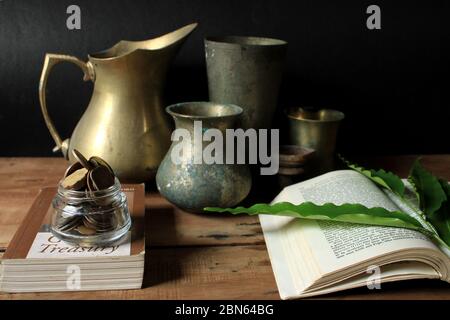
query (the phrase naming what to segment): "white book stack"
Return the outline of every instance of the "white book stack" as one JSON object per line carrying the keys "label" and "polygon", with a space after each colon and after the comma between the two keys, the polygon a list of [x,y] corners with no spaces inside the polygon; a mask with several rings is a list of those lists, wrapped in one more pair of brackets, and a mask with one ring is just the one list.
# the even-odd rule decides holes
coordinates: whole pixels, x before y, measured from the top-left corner
{"label": "white book stack", "polygon": [[0,267],[0,291],[9,292],[36,292],[135,289],[142,287],[145,260],[144,209],[144,185],[129,185],[123,188],[129,200],[129,208],[132,221],[132,228],[124,239],[119,243],[104,247],[96,246],[80,246],[63,242],[49,232],[49,218],[51,214],[51,200],[56,192],[54,187],[42,189],[26,217],[13,238],[1,260]]}

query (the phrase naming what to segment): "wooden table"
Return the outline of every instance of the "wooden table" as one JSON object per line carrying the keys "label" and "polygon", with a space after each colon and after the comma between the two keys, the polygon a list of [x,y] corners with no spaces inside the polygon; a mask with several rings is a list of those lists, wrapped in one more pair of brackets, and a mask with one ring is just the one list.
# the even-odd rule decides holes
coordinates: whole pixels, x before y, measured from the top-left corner
{"label": "wooden table", "polygon": [[[279,299],[278,293],[259,222],[257,217],[239,216],[200,215],[187,213],[173,207],[154,190],[146,194],[146,230],[148,237],[144,283],[144,288],[140,290],[86,292],[18,294],[0,294],[0,299]],[[59,158],[0,158],[0,257],[6,248],[40,188],[44,186],[55,186],[66,168],[66,162]],[[354,299],[450,299],[450,285],[440,281],[424,280],[382,285],[384,289],[370,291],[363,288],[326,296],[321,298]],[[415,156],[357,158],[360,164],[379,166],[405,176]],[[450,180],[450,154],[423,157],[423,164],[436,174]]]}

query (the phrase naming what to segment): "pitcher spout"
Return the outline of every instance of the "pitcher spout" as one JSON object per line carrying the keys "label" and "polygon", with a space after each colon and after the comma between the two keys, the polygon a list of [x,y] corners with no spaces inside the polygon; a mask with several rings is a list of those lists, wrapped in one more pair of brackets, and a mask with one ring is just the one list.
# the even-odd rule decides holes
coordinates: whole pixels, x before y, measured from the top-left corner
{"label": "pitcher spout", "polygon": [[122,40],[109,49],[93,54],[89,55],[90,58],[97,59],[114,59],[119,58],[140,50],[152,51],[163,50],[171,48],[178,48],[197,26],[197,23],[193,23],[156,38],[148,39],[149,40],[136,41]]}
{"label": "pitcher spout", "polygon": [[162,49],[182,43],[192,32],[196,28],[198,24],[197,23],[193,23],[166,34],[159,37],[147,40],[134,42],[134,44],[140,49],[153,50],[157,50]]}

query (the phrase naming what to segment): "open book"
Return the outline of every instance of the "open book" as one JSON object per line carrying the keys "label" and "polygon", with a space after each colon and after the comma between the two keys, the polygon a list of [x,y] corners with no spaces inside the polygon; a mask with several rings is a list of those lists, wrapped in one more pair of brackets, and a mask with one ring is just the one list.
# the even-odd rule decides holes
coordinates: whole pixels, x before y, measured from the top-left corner
{"label": "open book", "polygon": [[[412,279],[439,279],[450,282],[450,260],[447,253],[445,253],[423,234],[413,230],[398,228],[363,225],[326,221],[318,221],[266,215],[259,215],[281,299],[291,299],[324,294],[364,286],[375,288],[384,282]],[[383,207],[389,210],[405,211],[395,201],[364,176],[352,170],[341,170],[328,173],[312,179],[287,187],[275,198],[273,202],[290,202],[296,204],[308,201],[318,204],[330,202],[335,204],[352,203],[359,203],[369,207]]]}

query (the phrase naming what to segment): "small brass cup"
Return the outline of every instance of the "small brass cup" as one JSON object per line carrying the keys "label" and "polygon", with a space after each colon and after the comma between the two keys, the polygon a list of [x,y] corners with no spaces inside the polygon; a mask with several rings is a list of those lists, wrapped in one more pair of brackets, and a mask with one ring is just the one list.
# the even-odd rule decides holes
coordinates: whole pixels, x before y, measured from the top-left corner
{"label": "small brass cup", "polygon": [[336,144],[338,130],[340,123],[345,117],[344,113],[336,110],[328,109],[322,109],[316,110],[308,108],[292,108],[287,111],[287,115],[289,120],[289,135],[290,143],[304,147],[316,150],[315,159],[311,160],[314,162],[314,170],[318,173],[322,173],[333,170],[334,165],[334,155]]}

